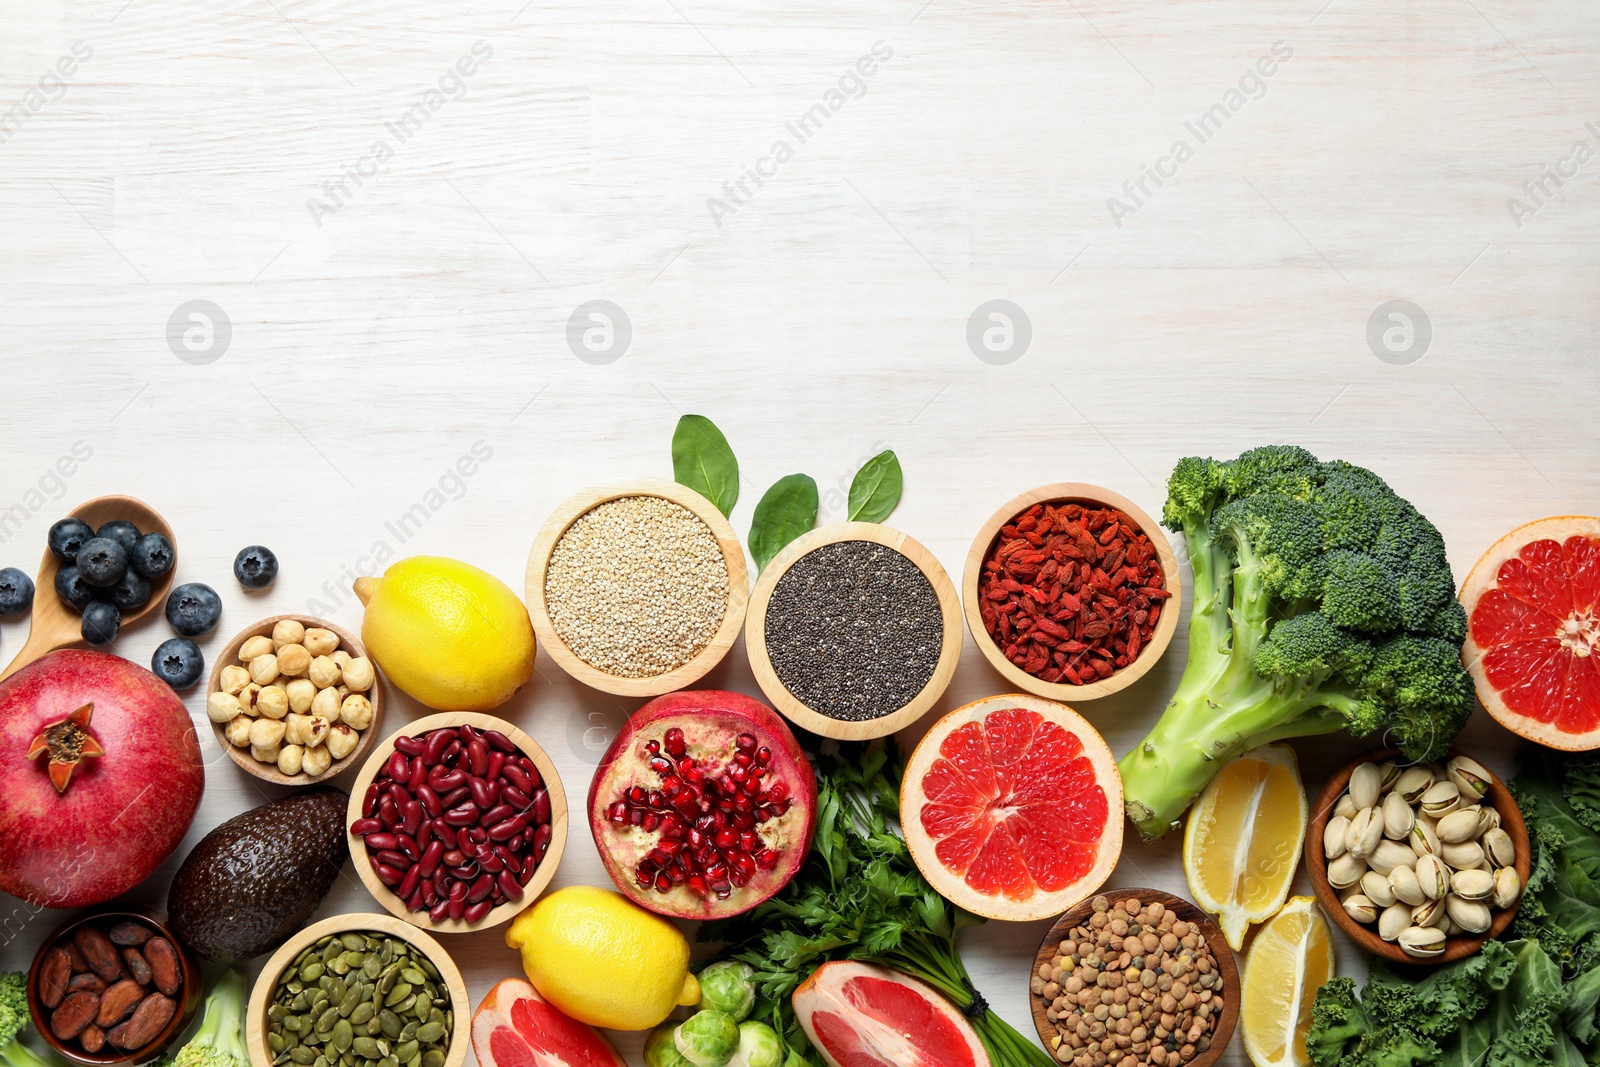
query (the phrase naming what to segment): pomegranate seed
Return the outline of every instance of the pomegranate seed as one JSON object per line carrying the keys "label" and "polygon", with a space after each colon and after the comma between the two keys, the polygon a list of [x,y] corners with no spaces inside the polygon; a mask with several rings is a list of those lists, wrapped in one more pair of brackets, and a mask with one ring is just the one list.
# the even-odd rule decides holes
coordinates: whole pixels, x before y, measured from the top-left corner
{"label": "pomegranate seed", "polygon": [[668,753],[674,756],[682,756],[686,750],[685,736],[681,728],[673,727],[667,730],[665,736],[665,747]]}
{"label": "pomegranate seed", "polygon": [[741,733],[736,740],[736,747],[740,753],[746,753],[754,751],[757,746],[757,740],[752,734],[746,733]]}
{"label": "pomegranate seed", "polygon": [[649,754],[654,755],[658,754],[662,750],[659,741],[651,740],[646,743],[646,749]]}
{"label": "pomegranate seed", "polygon": [[757,751],[756,756],[757,762],[764,767],[770,763],[771,757],[771,752],[770,748],[763,746]]}
{"label": "pomegranate seed", "polygon": [[609,806],[607,810],[607,817],[610,822],[621,825],[629,821],[629,813],[627,804],[623,801],[618,801]]}
{"label": "pomegranate seed", "polygon": [[671,879],[664,873],[659,873],[655,879],[655,887],[657,891],[662,893],[669,892],[672,887]]}

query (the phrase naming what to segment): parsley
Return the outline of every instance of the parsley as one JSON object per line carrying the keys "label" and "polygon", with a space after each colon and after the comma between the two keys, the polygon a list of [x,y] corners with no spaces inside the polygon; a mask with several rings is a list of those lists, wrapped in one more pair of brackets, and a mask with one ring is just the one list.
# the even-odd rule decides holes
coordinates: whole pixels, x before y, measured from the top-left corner
{"label": "parsley", "polygon": [[985,921],[949,903],[920,875],[897,831],[900,765],[882,744],[830,745],[815,760],[818,774],[817,819],[812,850],[800,872],[781,893],[746,914],[704,926],[700,939],[727,943],[719,958],[738,959],[754,968],[758,999],[751,1017],[766,1019],[793,1052],[789,1060],[824,1067],[796,1020],[790,999],[796,987],[825,962],[845,958],[888,967],[926,982],[969,1015],[995,1067],[1052,1067],[1056,1061],[991,1011],[974,990],[954,944],[959,930]]}

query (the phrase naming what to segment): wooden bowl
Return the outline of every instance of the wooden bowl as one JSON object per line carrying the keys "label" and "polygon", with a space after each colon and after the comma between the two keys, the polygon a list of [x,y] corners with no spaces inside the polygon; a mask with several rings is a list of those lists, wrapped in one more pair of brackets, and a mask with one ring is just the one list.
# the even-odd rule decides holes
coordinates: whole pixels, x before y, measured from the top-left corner
{"label": "wooden bowl", "polygon": [[[677,483],[658,479],[643,479],[631,483],[585,490],[564,501],[549,517],[534,541],[527,564],[525,583],[527,607],[539,643],[565,672],[590,687],[620,696],[649,698],[690,686],[717,665],[728,652],[743,623],[749,588],[744,550],[731,525],[715,505],[695,491]],[[550,559],[558,541],[575,520],[602,503],[633,496],[652,496],[666,499],[690,511],[708,527],[718,542],[728,574],[729,597],[721,625],[705,648],[689,662],[663,674],[639,678],[624,678],[598,669],[576,655],[556,632],[544,591]]]}
{"label": "wooden bowl", "polygon": [[449,954],[438,941],[414,927],[389,916],[375,913],[346,913],[332,916],[301,930],[276,950],[263,967],[252,986],[246,1010],[244,1030],[252,1067],[273,1067],[274,1057],[267,1043],[267,1015],[276,985],[284,970],[302,950],[325,935],[368,931],[402,940],[423,953],[436,968],[449,991],[453,1016],[451,1037],[443,1067],[462,1067],[470,1044],[471,1004],[462,975]]}
{"label": "wooden bowl", "polygon": [[524,732],[508,722],[483,713],[469,712],[443,712],[416,719],[388,737],[370,753],[351,789],[347,810],[347,827],[362,817],[366,791],[394,752],[394,738],[418,736],[440,728],[458,727],[466,723],[480,730],[496,730],[508,736],[537,767],[550,796],[552,836],[550,846],[529,882],[523,888],[523,898],[496,906],[476,924],[455,920],[432,921],[427,911],[409,912],[402,899],[379,879],[370,862],[364,839],[347,831],[347,841],[354,869],[376,901],[394,916],[412,926],[439,933],[465,933],[492,928],[511,919],[539,896],[553,877],[561,859],[567,835],[568,805],[556,766],[540,746]]}
{"label": "wooden bowl", "polygon": [[[2,679],[51,651],[83,643],[81,633],[82,613],[62,600],[55,592],[54,581],[63,564],[46,547],[36,580],[36,592],[31,614],[29,638],[0,675]],[[92,499],[64,514],[76,517],[95,528],[114,519],[123,519],[135,524],[141,533],[160,532],[173,544],[175,558],[178,546],[174,533],[162,516],[146,503],[130,496],[110,495]],[[142,608],[122,613],[121,624],[123,630],[162,608],[173,583],[177,568],[175,564],[165,575],[152,581],[151,598]]]}
{"label": "wooden bowl", "polygon": [[[1182,597],[1181,575],[1171,545],[1158,523],[1132,501],[1108,489],[1084,483],[1056,483],[1035,488],[1008,501],[987,520],[974,538],[963,573],[962,596],[966,620],[979,651],[1006,680],[1023,690],[1061,702],[1075,703],[1107,696],[1124,689],[1148,672],[1167,648],[1177,627]],[[1165,588],[1171,592],[1148,644],[1141,648],[1134,661],[1103,679],[1083,685],[1046,682],[1011,663],[990,636],[980,614],[979,583],[984,563],[1002,527],[1037,503],[1072,503],[1116,507],[1133,519],[1155,547],[1163,571]]]}
{"label": "wooden bowl", "polygon": [[[1315,894],[1324,911],[1354,943],[1369,953],[1397,962],[1418,966],[1435,966],[1453,962],[1477,952],[1487,940],[1497,937],[1509,927],[1521,903],[1521,896],[1511,907],[1494,913],[1490,928],[1482,934],[1454,934],[1447,939],[1445,953],[1429,959],[1410,956],[1397,944],[1381,940],[1375,929],[1358,923],[1343,909],[1338,892],[1329,884],[1323,849],[1323,835],[1335,804],[1347,788],[1352,773],[1359,764],[1402,756],[1399,749],[1387,748],[1364,753],[1331,777],[1312,808],[1304,846],[1305,860]],[[1501,817],[1501,826],[1511,838],[1516,852],[1515,869],[1524,887],[1528,881],[1531,861],[1531,848],[1526,824],[1516,802],[1502,781],[1490,771],[1490,787],[1483,801],[1492,805]],[[1447,757],[1469,755],[1453,747]]]}
{"label": "wooden bowl", "polygon": [[[750,665],[760,688],[776,708],[793,723],[816,734],[841,740],[864,740],[888,735],[918,720],[944,694],[959,660],[963,640],[958,599],[954,587],[940,563],[925,547],[905,533],[877,523],[844,522],[815,529],[794,540],[775,556],[760,574],[753,593],[745,627],[745,643]],[[801,558],[826,545],[864,540],[890,548],[910,560],[929,581],[939,602],[943,631],[939,658],[927,683],[907,704],[893,712],[868,720],[836,719],[806,705],[783,684],[772,665],[765,640],[766,614],[779,581]]]}
{"label": "wooden bowl", "polygon": [[[381,725],[385,700],[385,681],[374,660],[374,683],[366,694],[373,707],[372,720],[367,729],[360,731],[357,746],[343,758],[331,762],[327,770],[317,776],[301,772],[290,775],[283,774],[276,765],[255,760],[248,748],[239,748],[231,744],[225,734],[225,724],[211,722],[216,742],[238,766],[258,778],[281,785],[306,786],[328,779],[360,765],[365,754],[373,745]],[[270,637],[277,622],[294,619],[308,629],[318,627],[332,631],[339,637],[341,649],[348,651],[354,658],[366,657],[367,653],[357,637],[343,628],[329,621],[306,615],[284,614],[263,619],[236,634],[221,651],[213,662],[205,692],[207,696],[220,690],[220,675],[225,666],[239,664],[238,653],[245,641],[256,636]]]}
{"label": "wooden bowl", "polygon": [[1041,965],[1050,964],[1066,934],[1092,916],[1095,898],[1104,898],[1112,903],[1134,897],[1142,903],[1159,902],[1182,921],[1194,924],[1206,940],[1223,981],[1224,1008],[1211,1035],[1211,1044],[1207,1050],[1196,1054],[1184,1067],[1210,1067],[1218,1061],[1229,1044],[1238,1020],[1242,985],[1235,957],[1214,920],[1187,899],[1157,889],[1145,888],[1126,888],[1100,892],[1072,908],[1057,919],[1043,938],[1030,973],[1030,1006],[1038,1035],[1046,1050],[1053,1055],[1055,1047],[1051,1042],[1059,1033],[1046,1016],[1047,1005],[1042,997],[1031,992],[1031,979]]}
{"label": "wooden bowl", "polygon": [[[201,1002],[203,990],[200,970],[164,921],[154,913],[136,908],[112,908],[83,912],[61,925],[40,944],[27,975],[26,994],[34,1029],[52,1050],[71,1062],[89,1067],[127,1063],[143,1063],[154,1058],[171,1046],[192,1020]],[[49,1030],[47,1009],[41,1004],[39,987],[43,961],[51,949],[71,936],[81,926],[92,924],[106,930],[119,921],[137,921],[153,928],[173,946],[180,967],[179,1010],[148,1045],[129,1053],[114,1052],[108,1043],[100,1053],[90,1054],[73,1042],[62,1042]]]}

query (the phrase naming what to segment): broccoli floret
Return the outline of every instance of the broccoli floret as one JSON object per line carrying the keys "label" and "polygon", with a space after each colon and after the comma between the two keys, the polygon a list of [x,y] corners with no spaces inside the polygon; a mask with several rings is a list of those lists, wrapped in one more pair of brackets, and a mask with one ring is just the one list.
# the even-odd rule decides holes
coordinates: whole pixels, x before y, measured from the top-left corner
{"label": "broccoli floret", "polygon": [[175,1054],[172,1067],[250,1067],[250,1058],[243,1032],[243,1020],[247,989],[245,979],[238,971],[230,969],[214,985],[207,998],[201,1025],[189,1042]]}
{"label": "broccoli floret", "polygon": [[22,1043],[20,1036],[30,1020],[26,994],[26,975],[20,972],[0,973],[0,1061],[13,1067],[63,1067],[63,1062],[57,1057],[44,1058]]}
{"label": "broccoli floret", "polygon": [[1322,462],[1302,448],[1269,445],[1228,461],[1190,457],[1179,461],[1169,481],[1163,522],[1184,535],[1191,568],[1193,596],[1187,664],[1176,693],[1154,731],[1119,763],[1130,818],[1148,838],[1165,834],[1225,761],[1255,746],[1281,739],[1347,730],[1356,735],[1380,733],[1416,761],[1441,757],[1471,713],[1474,686],[1459,657],[1467,627],[1440,534],[1428,521],[1374,473],[1344,462]]}

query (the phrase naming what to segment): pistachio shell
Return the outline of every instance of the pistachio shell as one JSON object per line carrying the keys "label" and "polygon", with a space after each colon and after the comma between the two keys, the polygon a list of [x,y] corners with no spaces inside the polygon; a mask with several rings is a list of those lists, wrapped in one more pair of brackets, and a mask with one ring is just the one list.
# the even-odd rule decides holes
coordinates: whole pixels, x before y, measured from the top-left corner
{"label": "pistachio shell", "polygon": [[1478,812],[1471,809],[1461,809],[1444,816],[1437,824],[1436,831],[1442,844],[1457,844],[1475,840],[1478,836]]}
{"label": "pistachio shell", "polygon": [[1324,856],[1328,860],[1336,859],[1347,851],[1347,847],[1345,839],[1349,828],[1350,820],[1343,816],[1333,816],[1327,822],[1323,836]]}
{"label": "pistachio shell", "polygon": [[1445,949],[1446,935],[1439,929],[1412,927],[1402,932],[1397,941],[1407,954],[1417,958],[1432,958],[1443,954]]}
{"label": "pistachio shell", "polygon": [[1386,941],[1395,941],[1401,933],[1412,924],[1411,909],[1403,905],[1397,904],[1384,909],[1378,917],[1378,931],[1380,938]]}
{"label": "pistachio shell", "polygon": [[1354,816],[1358,809],[1348,792],[1340,796],[1333,810],[1333,815],[1348,819]]}
{"label": "pistachio shell", "polygon": [[1480,845],[1474,841],[1442,845],[1441,857],[1450,867],[1460,870],[1475,868],[1484,862],[1485,855]]}
{"label": "pistachio shell", "polygon": [[1381,908],[1386,908],[1395,904],[1397,900],[1392,890],[1388,877],[1373,871],[1369,871],[1361,878],[1360,885],[1363,893],[1375,904]]}
{"label": "pistachio shell", "polygon": [[1442,847],[1432,820],[1418,817],[1407,842],[1417,855],[1439,855]]}
{"label": "pistachio shell", "polygon": [[1494,876],[1480,869],[1457,871],[1451,878],[1451,895],[1470,902],[1478,902],[1489,898],[1493,892],[1495,884]]}
{"label": "pistachio shell", "polygon": [[1348,788],[1350,796],[1358,809],[1374,808],[1379,800],[1382,788],[1382,773],[1376,763],[1368,762],[1357,765],[1351,775]]}
{"label": "pistachio shell", "polygon": [[1346,853],[1337,858],[1327,866],[1327,875],[1329,883],[1337,889],[1345,889],[1355,885],[1367,870],[1367,863]]}
{"label": "pistachio shell", "polygon": [[1388,840],[1381,840],[1366,861],[1372,870],[1384,875],[1388,874],[1398,866],[1412,866],[1417,860],[1416,854],[1408,845]]}
{"label": "pistachio shell", "polygon": [[1494,879],[1493,902],[1496,908],[1504,909],[1512,906],[1520,897],[1522,890],[1521,880],[1516,871],[1509,867],[1504,867],[1495,873]]}
{"label": "pistachio shell", "polygon": [[1373,901],[1364,895],[1358,893],[1349,895],[1343,899],[1342,904],[1345,911],[1352,919],[1359,923],[1368,924],[1375,922],[1378,916],[1378,909]]}
{"label": "pistachio shell", "polygon": [[1358,859],[1367,859],[1383,838],[1384,827],[1382,817],[1376,808],[1368,806],[1360,809],[1351,820],[1346,835],[1346,845],[1348,853]]}
{"label": "pistachio shell", "polygon": [[1481,797],[1486,796],[1492,777],[1488,771],[1470,757],[1458,756],[1451,759],[1446,766],[1448,778],[1460,791],[1463,795]]}
{"label": "pistachio shell", "polygon": [[1404,770],[1394,784],[1393,791],[1399,794],[1409,803],[1415,804],[1425,790],[1429,788],[1434,782],[1433,774],[1425,767],[1413,766]]}
{"label": "pistachio shell", "polygon": [[1415,877],[1424,896],[1430,900],[1435,900],[1444,897],[1449,890],[1448,873],[1444,865],[1436,856],[1423,856],[1418,859],[1414,867]]}
{"label": "pistachio shell", "polygon": [[1393,869],[1388,876],[1392,893],[1397,901],[1414,906],[1422,903],[1426,899],[1413,867],[1401,866]]}
{"label": "pistachio shell", "polygon": [[1437,899],[1425,901],[1422,905],[1409,909],[1412,924],[1423,927],[1435,926],[1442,922],[1447,913],[1447,896]]}
{"label": "pistachio shell", "polygon": [[1467,900],[1453,894],[1446,901],[1448,917],[1463,931],[1469,933],[1482,933],[1488,930],[1492,920],[1489,907],[1484,903]]}
{"label": "pistachio shell", "polygon": [[1381,792],[1387,793],[1393,786],[1404,769],[1393,760],[1388,760],[1378,764],[1380,775],[1380,788]]}
{"label": "pistachio shell", "polygon": [[1419,805],[1423,813],[1433,818],[1438,819],[1454,811],[1462,805],[1462,798],[1459,788],[1449,781],[1438,781],[1431,786],[1419,797]]}
{"label": "pistachio shell", "polygon": [[1390,792],[1384,799],[1382,808],[1385,836],[1394,840],[1406,840],[1415,822],[1415,814],[1411,806],[1398,793]]}

